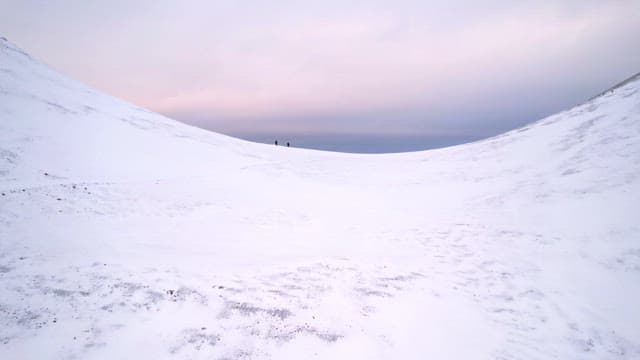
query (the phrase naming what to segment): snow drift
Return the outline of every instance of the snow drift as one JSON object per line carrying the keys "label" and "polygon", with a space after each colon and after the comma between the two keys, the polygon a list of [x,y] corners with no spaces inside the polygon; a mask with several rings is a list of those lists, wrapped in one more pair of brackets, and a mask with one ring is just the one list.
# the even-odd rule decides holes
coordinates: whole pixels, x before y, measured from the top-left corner
{"label": "snow drift", "polygon": [[1,359],[68,359],[157,358],[250,359],[259,358],[440,359],[631,359],[640,357],[640,102],[640,80],[636,77],[581,105],[506,134],[475,143],[424,152],[380,155],[342,154],[255,144],[191,127],[95,91],[48,68],[3,38],[0,42],[0,338]]}

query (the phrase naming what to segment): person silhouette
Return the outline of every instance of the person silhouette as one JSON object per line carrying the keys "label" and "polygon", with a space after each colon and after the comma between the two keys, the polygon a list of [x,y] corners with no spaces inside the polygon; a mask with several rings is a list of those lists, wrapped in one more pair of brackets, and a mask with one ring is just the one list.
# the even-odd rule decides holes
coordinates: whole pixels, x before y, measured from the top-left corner
{"label": "person silhouette", "polygon": [[290,147],[290,143],[288,141],[286,144],[287,147]]}
{"label": "person silhouette", "polygon": [[275,141],[275,146],[279,145],[278,144],[278,142],[276,139]]}

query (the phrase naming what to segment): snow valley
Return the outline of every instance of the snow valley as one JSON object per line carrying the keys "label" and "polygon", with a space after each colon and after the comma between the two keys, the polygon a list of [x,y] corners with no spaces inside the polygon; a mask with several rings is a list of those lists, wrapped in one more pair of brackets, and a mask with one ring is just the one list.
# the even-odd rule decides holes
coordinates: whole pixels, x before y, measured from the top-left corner
{"label": "snow valley", "polygon": [[335,153],[256,144],[191,127],[95,91],[48,68],[3,38],[0,47],[0,357],[4,359],[129,359],[133,358],[222,359],[634,359],[640,358],[640,90],[639,76],[577,107],[491,139],[448,148],[412,153],[365,155]]}

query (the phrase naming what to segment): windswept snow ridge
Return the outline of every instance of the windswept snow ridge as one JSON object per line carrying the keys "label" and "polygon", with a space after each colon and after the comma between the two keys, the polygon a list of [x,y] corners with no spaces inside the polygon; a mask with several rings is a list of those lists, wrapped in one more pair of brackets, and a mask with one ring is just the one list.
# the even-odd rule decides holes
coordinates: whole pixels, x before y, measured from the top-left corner
{"label": "windswept snow ridge", "polygon": [[640,81],[636,78],[584,104],[506,134],[471,144],[424,152],[381,155],[342,154],[253,144],[188,126],[96,92],[49,69],[2,38],[0,50],[0,359],[112,359],[116,358],[235,359],[640,359],[640,90]]}

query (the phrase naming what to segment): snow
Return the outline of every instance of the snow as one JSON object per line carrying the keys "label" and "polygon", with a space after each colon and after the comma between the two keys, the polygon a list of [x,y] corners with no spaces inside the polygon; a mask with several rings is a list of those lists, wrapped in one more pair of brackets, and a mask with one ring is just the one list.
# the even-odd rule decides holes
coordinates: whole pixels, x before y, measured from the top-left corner
{"label": "snow", "polygon": [[497,137],[465,145],[415,153],[368,155],[324,152],[251,143],[191,127],[98,92],[53,71],[4,39],[0,41],[0,308],[0,359],[125,359],[136,358],[207,359],[640,359],[640,98],[640,79],[636,78],[581,105]]}

